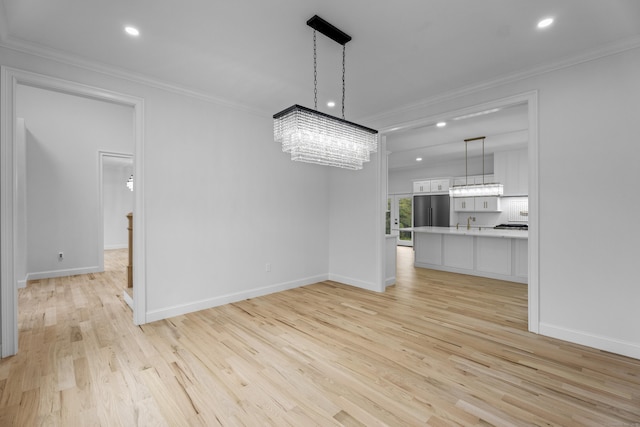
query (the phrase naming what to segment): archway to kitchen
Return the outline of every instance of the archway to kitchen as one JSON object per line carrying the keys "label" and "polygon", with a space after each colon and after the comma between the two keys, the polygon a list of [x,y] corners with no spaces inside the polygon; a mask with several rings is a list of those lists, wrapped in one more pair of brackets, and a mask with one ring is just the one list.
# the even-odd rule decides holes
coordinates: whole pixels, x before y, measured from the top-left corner
{"label": "archway to kitchen", "polygon": [[[528,327],[531,332],[538,332],[539,312],[538,243],[539,239],[538,216],[538,177],[537,92],[533,91],[435,115],[425,118],[382,129],[388,154],[387,169],[389,199],[411,196],[414,192],[413,184],[427,177],[422,175],[417,158],[422,157],[425,164],[426,153],[438,159],[437,164],[430,162],[435,170],[429,177],[465,177],[465,168],[460,174],[460,165],[464,168],[464,161],[460,163],[460,154],[464,155],[465,146],[464,139],[480,136],[487,136],[487,150],[490,154],[488,160],[483,160],[479,147],[469,156],[470,174],[481,176],[484,163],[487,170],[492,172],[493,151],[500,151],[503,158],[506,151],[524,151],[527,183],[524,191],[529,195],[523,199],[529,204],[525,216],[517,217],[529,226],[528,239],[525,246],[527,253],[523,260],[527,268],[528,298]],[[509,223],[511,214],[521,214],[523,208],[510,213],[508,208],[492,215],[455,211],[451,202],[451,227],[458,223],[466,229],[468,217],[471,226],[487,226],[488,216]],[[521,124],[511,129],[509,135],[493,135],[489,127],[498,126],[497,121],[516,116]],[[437,135],[439,122],[446,122],[448,139],[434,137],[430,147],[424,153],[419,150],[430,144],[425,143],[428,134]],[[522,198],[508,197],[503,200],[505,207],[510,206],[512,200],[520,202]],[[447,168],[457,164],[457,172],[447,174]],[[395,222],[395,211],[389,211],[391,225]],[[512,164],[510,169],[521,169]]]}

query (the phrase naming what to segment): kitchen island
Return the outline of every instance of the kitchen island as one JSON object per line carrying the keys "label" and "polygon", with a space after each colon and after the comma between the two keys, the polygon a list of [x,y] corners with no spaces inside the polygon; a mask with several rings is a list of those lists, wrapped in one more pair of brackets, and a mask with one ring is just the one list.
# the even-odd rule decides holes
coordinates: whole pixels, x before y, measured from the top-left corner
{"label": "kitchen island", "polygon": [[413,227],[413,233],[415,257],[414,266],[419,267],[486,277],[522,283],[528,283],[528,231],[516,230],[500,230],[491,228],[441,227]]}

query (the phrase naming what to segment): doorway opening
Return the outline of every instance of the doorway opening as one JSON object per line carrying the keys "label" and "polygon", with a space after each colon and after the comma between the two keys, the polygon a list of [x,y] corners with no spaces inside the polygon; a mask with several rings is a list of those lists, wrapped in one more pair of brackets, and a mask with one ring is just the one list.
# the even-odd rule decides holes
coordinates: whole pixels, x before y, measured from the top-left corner
{"label": "doorway opening", "polygon": [[[133,176],[133,154],[99,151],[99,198],[101,219],[102,239],[98,247],[104,250],[128,249],[127,214],[133,212],[134,199],[133,186],[129,187],[128,182]],[[101,266],[104,270],[104,255],[101,260]]]}
{"label": "doorway opening", "polygon": [[[18,125],[18,110],[19,94],[22,89],[38,89],[53,94],[71,95],[85,101],[102,101],[97,104],[122,106],[128,108],[128,115],[131,125],[128,137],[133,139],[133,151],[136,155],[134,167],[137,177],[137,185],[134,197],[134,208],[137,213],[135,240],[140,243],[136,245],[134,257],[139,267],[135,273],[136,281],[139,285],[134,294],[133,321],[137,324],[145,323],[145,313],[144,242],[143,199],[144,175],[142,158],[143,154],[143,103],[142,99],[76,83],[7,67],[1,67],[1,84],[4,91],[4,100],[0,113],[2,133],[0,138],[2,179],[0,191],[2,195],[0,210],[1,245],[0,260],[0,286],[2,337],[2,357],[13,355],[18,351],[17,296],[17,265],[16,242],[25,237],[18,229],[18,217],[16,213],[19,195],[15,188],[15,176],[20,167],[16,160],[16,132]],[[51,180],[57,179],[56,185],[71,188],[79,187],[93,192],[92,200],[97,200],[95,194],[101,192],[94,183],[96,179],[95,172],[92,179],[86,182],[81,179],[65,178],[64,170],[60,168],[52,168],[49,176]],[[55,261],[66,261],[72,254],[65,250],[55,251]],[[81,146],[64,151],[68,156],[76,156],[86,147]],[[47,155],[55,152],[47,151],[47,146],[41,146],[40,159],[45,163]],[[91,160],[86,161],[96,168],[95,150]],[[100,263],[96,259],[90,268],[99,269]],[[98,226],[96,220],[95,231],[98,235],[102,235],[102,230]],[[72,126],[61,130],[71,132],[77,130]],[[97,206],[90,217],[98,216]],[[72,252],[75,246],[72,241],[68,246]],[[98,251],[97,243],[92,249]],[[86,166],[85,162],[81,162],[81,167]],[[26,126],[30,126],[27,118]]]}
{"label": "doorway opening", "polygon": [[389,199],[391,216],[391,235],[397,236],[397,244],[400,246],[413,246],[413,233],[411,229],[413,222],[413,195],[409,194],[397,194],[393,195],[389,195]]}
{"label": "doorway opening", "polygon": [[[127,274],[126,284],[123,283],[123,297],[129,306],[133,308],[132,263],[132,221],[134,203],[133,170],[133,154],[99,151],[99,198],[101,218],[100,222],[102,231],[99,249],[101,254],[100,261],[101,271],[106,271],[105,258],[109,258],[114,269],[113,264],[125,264],[121,268],[126,268]],[[122,259],[122,262],[113,261]]]}
{"label": "doorway opening", "polygon": [[[526,209],[525,221],[528,225],[528,239],[525,249],[527,253],[524,261],[528,286],[528,327],[530,332],[539,333],[539,282],[538,265],[539,261],[538,248],[539,237],[538,196],[538,141],[537,92],[533,91],[453,111],[443,112],[426,118],[391,126],[381,131],[386,140],[386,149],[389,154],[385,172],[388,179],[387,193],[383,197],[393,200],[393,195],[411,191],[410,183],[424,179],[436,179],[441,176],[453,177],[466,174],[465,168],[459,173],[449,173],[448,169],[453,162],[454,151],[465,149],[453,144],[467,138],[486,134],[491,135],[486,125],[467,128],[457,136],[447,140],[434,136],[429,147],[433,156],[423,155],[419,150],[424,146],[425,134],[446,116],[457,129],[465,122],[471,123],[480,117],[490,117],[492,113],[511,109],[522,111],[521,117],[527,127],[518,132],[518,138],[526,143],[517,148],[526,152],[528,209]],[[433,176],[422,176],[425,160],[438,156],[441,160],[434,163]],[[399,151],[394,145],[394,138],[404,144]],[[472,214],[473,220],[481,218],[479,214]],[[414,131],[413,139],[405,137]],[[484,156],[479,164],[484,169]],[[393,210],[390,209],[390,215],[393,224]],[[457,216],[451,224],[460,222]],[[482,175],[482,179],[486,178],[482,168]],[[451,129],[455,127],[446,125]],[[522,212],[523,208],[516,211]],[[509,139],[505,137],[502,141]]]}

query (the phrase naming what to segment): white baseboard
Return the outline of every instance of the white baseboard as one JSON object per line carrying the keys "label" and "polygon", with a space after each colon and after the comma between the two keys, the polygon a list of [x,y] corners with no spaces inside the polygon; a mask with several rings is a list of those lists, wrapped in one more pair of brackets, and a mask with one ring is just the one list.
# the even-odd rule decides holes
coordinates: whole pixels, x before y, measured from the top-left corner
{"label": "white baseboard", "polygon": [[396,282],[396,276],[391,276],[393,277],[388,277],[385,282],[385,286],[387,287],[395,284]]}
{"label": "white baseboard", "polygon": [[373,283],[363,281],[356,279],[334,274],[329,274],[329,280],[334,281],[356,287],[367,290],[378,292],[383,292],[385,289],[379,289],[379,286]]}
{"label": "white baseboard", "polygon": [[109,250],[122,249],[126,249],[128,248],[128,244],[126,242],[125,244],[107,245],[104,246],[104,250]]}
{"label": "white baseboard", "polygon": [[131,309],[133,310],[133,300],[130,296],[126,291],[127,290],[123,291],[123,298],[124,300]]}
{"label": "white baseboard", "polygon": [[202,300],[189,303],[156,310],[148,311],[146,315],[146,321],[151,322],[206,309],[222,305],[257,297],[312,284],[324,281],[328,279],[328,275],[319,275],[298,280],[252,289],[245,291]]}
{"label": "white baseboard", "polygon": [[539,325],[539,334],[586,346],[626,356],[640,360],[640,343],[629,342],[615,339],[608,337],[591,334],[584,332],[556,326],[541,322]]}
{"label": "white baseboard", "polygon": [[69,269],[48,271],[31,273],[27,273],[26,281],[46,279],[59,277],[70,276],[93,273],[98,273],[103,271],[97,266],[93,266],[89,267],[77,268]]}
{"label": "white baseboard", "polygon": [[26,288],[26,286],[28,281],[26,278],[23,280],[18,280],[17,283],[17,288],[19,289]]}
{"label": "white baseboard", "polygon": [[477,270],[473,270],[460,268],[441,265],[431,264],[416,261],[414,264],[415,267],[444,271],[454,273],[477,276],[519,283],[526,284],[528,283],[528,278],[524,277],[485,272]]}

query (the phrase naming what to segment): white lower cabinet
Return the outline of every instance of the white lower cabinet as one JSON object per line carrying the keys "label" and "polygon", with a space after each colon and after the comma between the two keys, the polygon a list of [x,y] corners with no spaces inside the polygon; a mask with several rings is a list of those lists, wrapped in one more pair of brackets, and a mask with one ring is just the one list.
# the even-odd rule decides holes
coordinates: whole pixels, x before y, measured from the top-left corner
{"label": "white lower cabinet", "polygon": [[474,266],[474,244],[473,246],[474,237],[468,236],[445,235],[443,245],[443,265],[450,267],[468,270],[473,270]]}
{"label": "white lower cabinet", "polygon": [[420,239],[414,241],[415,258],[415,262],[424,264],[441,265],[442,263],[442,242],[443,234],[421,233]]}
{"label": "white lower cabinet", "polygon": [[414,265],[419,267],[487,277],[515,282],[528,283],[528,239],[464,235],[458,235],[447,232],[443,234],[436,232],[425,232],[415,231],[414,236],[414,248],[415,252]]}
{"label": "white lower cabinet", "polygon": [[514,274],[519,278],[527,280],[528,276],[528,240],[518,240],[514,242],[515,261],[514,259]]}
{"label": "white lower cabinet", "polygon": [[477,270],[487,273],[492,273],[504,275],[511,275],[512,271],[512,243],[513,239],[504,239],[477,237]]}

